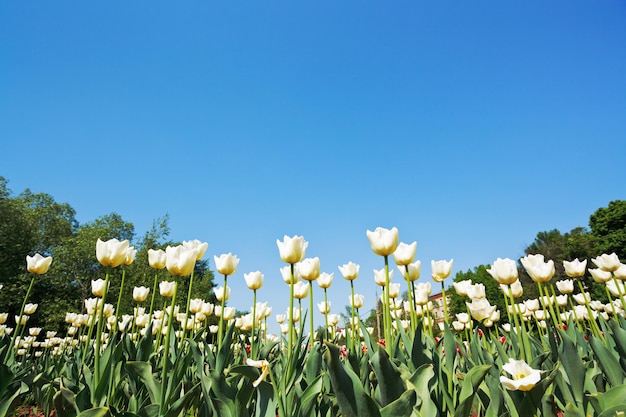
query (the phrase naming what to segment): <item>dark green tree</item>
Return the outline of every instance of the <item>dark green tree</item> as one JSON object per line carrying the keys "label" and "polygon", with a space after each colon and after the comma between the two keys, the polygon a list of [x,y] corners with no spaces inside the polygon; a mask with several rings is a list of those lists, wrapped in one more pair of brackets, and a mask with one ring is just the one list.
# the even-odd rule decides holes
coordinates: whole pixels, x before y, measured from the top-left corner
{"label": "dark green tree", "polygon": [[600,208],[590,216],[589,225],[596,252],[596,256],[605,253],[609,254],[615,252],[621,260],[626,260],[626,200],[616,200],[610,202],[608,207]]}

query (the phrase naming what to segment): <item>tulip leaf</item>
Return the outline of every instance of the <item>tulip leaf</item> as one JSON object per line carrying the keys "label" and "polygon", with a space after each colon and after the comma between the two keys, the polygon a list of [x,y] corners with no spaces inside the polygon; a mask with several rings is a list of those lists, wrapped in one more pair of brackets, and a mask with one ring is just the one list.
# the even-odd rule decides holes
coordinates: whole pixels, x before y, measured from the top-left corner
{"label": "tulip leaf", "polygon": [[585,413],[583,412],[581,408],[572,403],[568,403],[565,408],[564,411],[564,417],[585,417]]}
{"label": "tulip leaf", "polygon": [[274,392],[271,384],[264,381],[257,387],[257,403],[255,409],[255,417],[276,417],[276,405],[274,399]]}
{"label": "tulip leaf", "polygon": [[349,366],[343,365],[339,357],[339,348],[331,344],[327,344],[327,348],[324,354],[324,359],[327,366],[332,388],[337,400],[338,405],[341,410],[342,414],[348,417],[379,417],[380,413],[377,405],[371,397],[366,394],[357,375],[352,370]]}
{"label": "tulip leaf", "polygon": [[105,417],[112,416],[112,415],[108,407],[99,407],[95,408],[92,408],[79,413],[77,417]]}
{"label": "tulip leaf", "polygon": [[397,399],[380,410],[381,417],[390,417],[411,416],[413,408],[416,402],[417,396],[416,391],[410,390],[405,392]]}
{"label": "tulip leaf", "polygon": [[390,360],[386,350],[380,347],[370,360],[378,381],[378,388],[380,391],[380,399],[383,407],[391,403],[400,397],[405,392],[406,388],[404,383],[397,368]]}
{"label": "tulip leaf", "polygon": [[589,341],[592,349],[598,361],[598,363],[604,375],[613,388],[622,384],[624,379],[624,373],[620,365],[617,357],[596,337],[590,336]]}
{"label": "tulip leaf", "polygon": [[422,335],[423,335],[423,322],[420,320],[418,323],[413,340],[411,348],[411,361],[415,369],[417,369],[423,365],[430,362],[430,359],[426,353],[427,351]]}
{"label": "tulip leaf", "polygon": [[323,385],[322,375],[319,375],[304,391],[300,396],[300,407],[302,416],[306,416],[315,415],[312,413],[314,410],[315,400],[318,398],[322,391]]}
{"label": "tulip leaf", "polygon": [[491,365],[485,364],[487,365],[479,365],[472,367],[468,373],[465,376],[461,385],[461,389],[457,406],[454,413],[454,417],[464,417],[469,415],[472,405],[478,387],[482,382],[491,368]]}
{"label": "tulip leaf", "polygon": [[561,338],[561,349],[559,353],[559,358],[565,372],[569,380],[569,388],[578,406],[581,406],[583,401],[585,377],[585,367],[574,343],[569,336],[559,329],[558,331]]}
{"label": "tulip leaf", "polygon": [[157,404],[160,402],[161,386],[155,381],[151,364],[147,362],[130,361],[125,364],[130,375],[139,378],[145,387],[148,393],[151,402]]}

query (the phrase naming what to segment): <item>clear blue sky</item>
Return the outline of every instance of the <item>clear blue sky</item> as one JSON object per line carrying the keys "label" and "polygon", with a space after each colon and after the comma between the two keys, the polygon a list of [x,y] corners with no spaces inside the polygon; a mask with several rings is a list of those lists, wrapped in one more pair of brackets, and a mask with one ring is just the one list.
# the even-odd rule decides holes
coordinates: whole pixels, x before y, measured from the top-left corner
{"label": "clear blue sky", "polygon": [[156,218],[169,213],[172,239],[208,241],[207,258],[231,251],[242,259],[236,274],[229,279],[233,291],[230,304],[245,311],[253,300],[243,281],[243,273],[261,270],[267,282],[258,295],[281,314],[287,309],[288,289],[279,276],[281,262],[275,242],[285,235],[303,235],[309,242],[308,257],[320,256],[323,271],[336,273],[330,296],[334,312],[342,312],[350,293],[337,268],[350,260],[361,265],[356,291],[365,295],[366,309],[374,305],[375,288],[372,270],[383,266],[383,260],[371,252],[365,230],[398,226],[401,242],[418,242],[417,258],[423,262],[422,280],[430,279],[430,260],[454,258],[453,274],[502,257],[519,258],[538,232],[555,228],[565,232],[588,223],[589,214],[613,200],[626,198],[624,159],[626,148],[626,4],[621,1],[328,1],[7,1],[0,3],[0,171],[15,194],[27,189],[51,194],[57,201],[71,203],[82,223],[115,211],[134,224],[140,236]]}

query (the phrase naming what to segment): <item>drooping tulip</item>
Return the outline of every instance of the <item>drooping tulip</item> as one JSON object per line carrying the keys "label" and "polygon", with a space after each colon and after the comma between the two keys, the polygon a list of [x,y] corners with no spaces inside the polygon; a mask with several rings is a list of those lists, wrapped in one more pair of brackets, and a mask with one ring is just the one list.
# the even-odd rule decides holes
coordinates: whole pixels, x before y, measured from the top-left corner
{"label": "drooping tulip", "polygon": [[294,264],[300,262],[304,258],[308,244],[302,236],[297,236],[289,237],[285,235],[283,241],[277,240],[277,245],[279,249],[280,256],[283,261],[290,264]]}
{"label": "drooping tulip", "polygon": [[371,248],[374,253],[381,256],[388,256],[394,253],[398,245],[398,229],[395,227],[389,229],[378,227],[373,231],[367,230],[366,234],[370,242]]}
{"label": "drooping tulip", "polygon": [[52,256],[44,257],[38,253],[33,256],[26,256],[27,270],[32,273],[40,275],[47,272],[52,262]]}
{"label": "drooping tulip", "polygon": [[96,255],[97,259],[101,265],[109,267],[116,267],[123,264],[125,262],[127,254],[127,250],[129,247],[129,241],[127,240],[120,241],[114,238],[105,242],[99,239],[97,240],[96,247]]}

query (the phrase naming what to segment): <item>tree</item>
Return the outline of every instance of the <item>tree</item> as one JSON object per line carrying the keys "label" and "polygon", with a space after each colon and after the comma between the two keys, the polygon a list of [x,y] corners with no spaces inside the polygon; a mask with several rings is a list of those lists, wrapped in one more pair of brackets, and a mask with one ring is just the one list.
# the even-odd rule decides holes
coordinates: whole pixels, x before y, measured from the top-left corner
{"label": "tree", "polygon": [[589,225],[593,239],[594,245],[598,255],[605,253],[609,254],[615,252],[621,260],[626,258],[626,200],[617,200],[609,202],[608,207],[600,208],[590,216]]}

